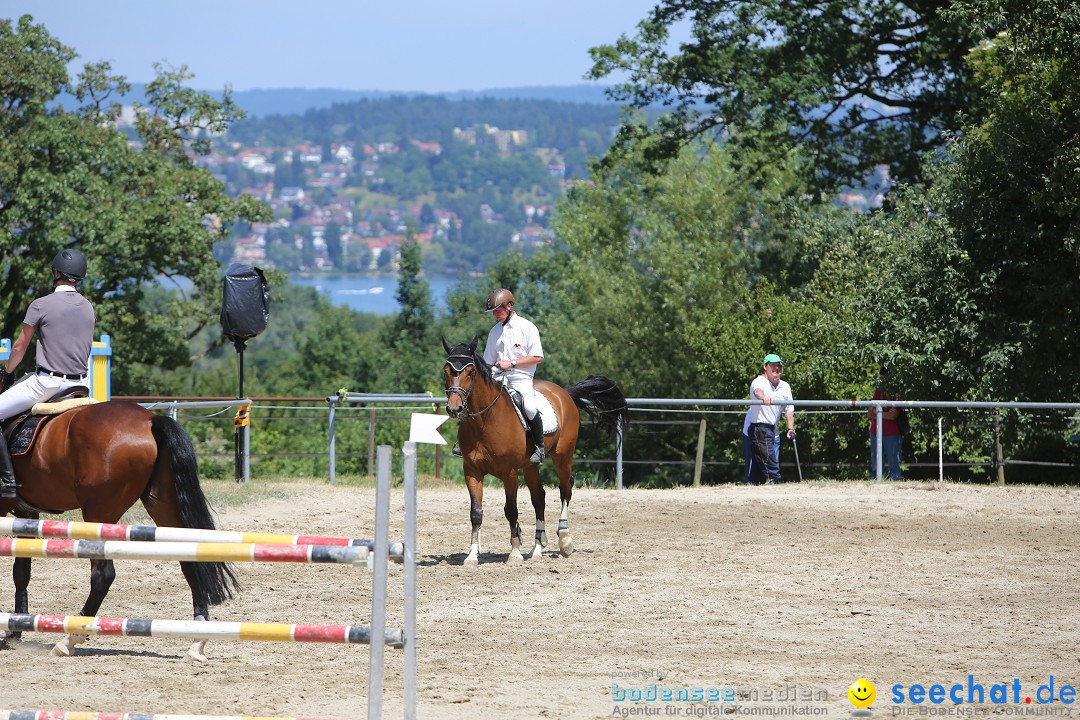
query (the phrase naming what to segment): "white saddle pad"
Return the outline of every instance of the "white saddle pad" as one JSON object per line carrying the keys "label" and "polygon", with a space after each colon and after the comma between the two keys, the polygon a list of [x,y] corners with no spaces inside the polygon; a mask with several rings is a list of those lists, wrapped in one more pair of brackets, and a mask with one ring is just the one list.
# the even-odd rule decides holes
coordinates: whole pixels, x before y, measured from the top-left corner
{"label": "white saddle pad", "polygon": [[[553,434],[558,428],[558,420],[554,409],[551,403],[547,397],[538,391],[534,391],[534,401],[539,413],[541,414],[544,434],[547,435]],[[518,400],[518,393],[508,386],[507,389],[514,401],[513,405],[523,428],[528,430],[528,423],[521,410]]]}

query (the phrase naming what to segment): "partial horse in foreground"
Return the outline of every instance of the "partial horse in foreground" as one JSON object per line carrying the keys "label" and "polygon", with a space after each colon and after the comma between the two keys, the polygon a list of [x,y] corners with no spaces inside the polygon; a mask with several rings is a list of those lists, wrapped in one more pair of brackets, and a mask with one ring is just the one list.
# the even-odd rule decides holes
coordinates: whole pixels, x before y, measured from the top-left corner
{"label": "partial horse in foreground", "polygon": [[[505,492],[505,515],[510,527],[511,548],[507,563],[521,563],[523,559],[517,506],[518,470],[523,471],[536,516],[535,542],[529,557],[538,558],[547,544],[544,509],[545,491],[540,480],[539,467],[529,462],[531,449],[507,388],[492,373],[492,369],[476,351],[477,342],[475,338],[471,344],[452,345],[442,340],[448,357],[443,368],[447,398],[447,414],[460,422],[458,441],[463,458],[465,479],[470,494],[472,535],[469,553],[464,562],[468,566],[478,565],[480,548],[479,533],[483,517],[483,477],[489,474],[502,480]],[[551,458],[559,478],[561,511],[558,528],[559,548],[562,556],[569,556],[574,549],[567,518],[573,489],[572,461],[579,434],[579,407],[588,414],[599,429],[612,432],[629,422],[628,406],[622,392],[613,381],[601,374],[592,376],[564,388],[547,381],[535,380],[534,389],[550,402],[557,425],[551,432],[545,420],[545,456]]]}
{"label": "partial horse in foreground", "polygon": [[[79,406],[59,414],[45,422],[29,452],[13,458],[14,471],[21,485],[18,500],[0,500],[0,516],[9,514],[36,519],[41,512],[56,513],[80,509],[85,522],[116,523],[139,499],[158,526],[214,529],[212,513],[199,482],[196,453],[189,437],[175,419],[155,414],[131,402],[112,401]],[[231,567],[221,562],[179,562],[191,591],[195,620],[209,620],[208,607],[221,604],[240,588]],[[79,615],[96,615],[114,579],[115,571],[113,560],[91,560],[90,592]],[[14,559],[15,613],[28,613],[28,589],[31,573],[30,558]],[[75,645],[88,639],[84,635],[71,635],[57,643],[52,654],[70,655]],[[204,660],[204,640],[195,641],[188,653],[193,659]],[[9,632],[0,645],[20,638],[19,632]]]}

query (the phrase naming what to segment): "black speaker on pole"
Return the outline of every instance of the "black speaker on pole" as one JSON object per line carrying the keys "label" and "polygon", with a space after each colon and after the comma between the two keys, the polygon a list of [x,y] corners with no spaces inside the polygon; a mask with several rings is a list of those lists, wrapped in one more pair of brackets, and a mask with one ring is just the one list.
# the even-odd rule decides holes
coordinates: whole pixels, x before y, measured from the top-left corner
{"label": "black speaker on pole", "polygon": [[[244,399],[244,372],[243,355],[247,341],[261,333],[266,327],[269,317],[269,292],[267,282],[261,269],[233,262],[228,268],[224,277],[224,286],[221,313],[221,323],[224,336],[232,342],[238,354],[238,399]],[[245,452],[241,438],[242,429],[249,425],[248,408],[239,408],[234,423],[235,477],[237,482],[243,481]]]}

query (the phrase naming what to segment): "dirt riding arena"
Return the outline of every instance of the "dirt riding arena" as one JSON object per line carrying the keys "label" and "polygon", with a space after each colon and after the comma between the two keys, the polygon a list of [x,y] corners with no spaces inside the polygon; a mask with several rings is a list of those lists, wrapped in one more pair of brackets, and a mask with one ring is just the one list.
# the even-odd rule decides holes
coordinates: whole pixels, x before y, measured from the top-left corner
{"label": "dirt riding arena", "polygon": [[[862,676],[877,685],[876,717],[896,716],[909,710],[972,711],[952,704],[893,707],[891,687],[959,683],[984,685],[988,712],[1012,714],[1025,704],[989,705],[992,685],[1017,680],[1028,697],[1053,676],[1057,688],[1080,681],[1080,623],[1077,619],[1080,507],[1075,490],[853,483],[662,490],[576,490],[570,516],[577,552],[567,560],[553,555],[515,568],[504,564],[509,546],[501,488],[486,488],[482,564],[472,571],[462,566],[469,539],[467,494],[463,486],[421,490],[419,500],[419,716],[423,718],[600,718],[638,715],[698,717],[725,713],[850,716],[847,687]],[[94,638],[69,659],[48,656],[53,635],[34,634],[0,656],[0,708],[233,715],[366,717],[367,646],[215,641],[208,645],[209,662],[197,666],[184,659],[189,642],[182,639]],[[215,620],[364,624],[370,620],[370,575],[340,566],[245,564],[237,567],[245,592],[215,612]],[[371,536],[374,490],[297,483],[275,485],[253,502],[218,509],[223,529]],[[117,562],[118,576],[101,614],[122,617],[190,619],[190,600],[176,563]],[[88,562],[60,559],[35,561],[30,593],[31,612],[75,614],[86,595]],[[402,716],[402,652],[388,648],[384,717]],[[720,693],[716,702],[618,700],[618,694],[652,691],[698,689]],[[401,624],[401,568],[391,564],[389,626]],[[390,538],[402,537],[402,493],[395,489]],[[527,544],[532,532],[527,492],[518,497]],[[558,491],[548,489],[548,527],[558,518]],[[10,609],[10,585],[1,597]],[[0,559],[5,577],[12,560]]]}

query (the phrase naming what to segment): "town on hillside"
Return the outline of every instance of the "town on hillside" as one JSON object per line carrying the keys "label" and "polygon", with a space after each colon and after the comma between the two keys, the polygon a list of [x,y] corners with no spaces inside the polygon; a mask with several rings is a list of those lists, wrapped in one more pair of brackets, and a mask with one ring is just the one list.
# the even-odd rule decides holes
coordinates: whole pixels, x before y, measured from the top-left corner
{"label": "town on hillside", "polygon": [[412,138],[402,142],[313,144],[306,142],[280,146],[250,146],[223,138],[211,154],[194,159],[213,173],[232,195],[248,194],[268,204],[274,215],[272,223],[238,224],[226,247],[220,248],[220,259],[301,272],[379,273],[393,271],[396,252],[409,237],[421,246],[425,269],[434,272],[467,272],[479,270],[497,253],[513,246],[528,254],[549,240],[548,223],[556,198],[578,179],[568,177],[562,155],[557,149],[531,147],[527,130],[505,130],[485,124],[469,128],[453,128],[450,151],[440,142]]}
{"label": "town on hillside", "polygon": [[[215,251],[218,259],[305,273],[389,274],[395,271],[397,252],[409,237],[420,246],[425,273],[459,275],[483,271],[498,255],[514,247],[526,255],[553,240],[550,220],[560,197],[575,183],[589,182],[589,161],[603,155],[618,131],[619,108],[609,105],[487,99],[457,101],[420,97],[344,103],[299,115],[280,115],[238,122],[214,140],[212,153],[193,158],[223,183],[229,195],[250,194],[272,208],[273,222],[250,225],[240,222]],[[888,167],[882,165],[864,187],[843,192],[836,201],[863,211],[879,206],[889,184]]]}

